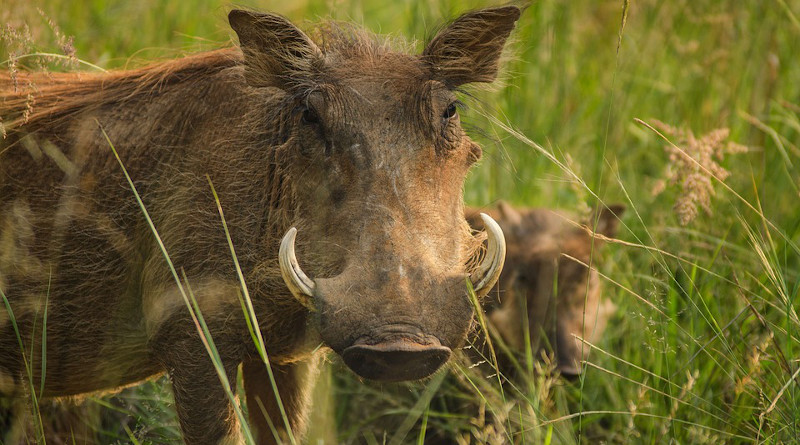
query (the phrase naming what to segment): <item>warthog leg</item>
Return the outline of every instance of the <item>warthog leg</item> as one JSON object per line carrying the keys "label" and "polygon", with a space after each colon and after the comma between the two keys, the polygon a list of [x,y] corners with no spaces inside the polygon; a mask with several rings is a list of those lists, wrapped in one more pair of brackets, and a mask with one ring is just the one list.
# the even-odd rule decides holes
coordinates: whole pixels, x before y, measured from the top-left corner
{"label": "warthog leg", "polygon": [[[259,360],[243,362],[243,376],[251,429],[258,445],[268,445],[282,443],[290,443],[286,429],[286,424],[281,413],[264,363]],[[305,432],[311,391],[317,370],[318,356],[306,360],[284,365],[272,365],[272,371],[288,421],[295,438],[299,442]]]}
{"label": "warthog leg", "polygon": [[[177,412],[184,440],[187,445],[202,444],[239,444],[243,443],[240,431],[240,425],[230,400],[224,389],[218,373],[199,339],[193,338],[173,343],[173,351],[181,351],[180,357],[172,356],[176,360],[164,363],[171,379]],[[234,395],[238,360],[223,356],[224,372],[233,389]]]}

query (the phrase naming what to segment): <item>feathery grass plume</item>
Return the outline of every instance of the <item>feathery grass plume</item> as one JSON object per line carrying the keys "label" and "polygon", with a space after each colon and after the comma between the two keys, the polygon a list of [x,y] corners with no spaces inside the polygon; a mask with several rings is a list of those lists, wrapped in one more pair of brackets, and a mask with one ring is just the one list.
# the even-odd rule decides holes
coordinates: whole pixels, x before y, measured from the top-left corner
{"label": "feathery grass plume", "polygon": [[549,413],[556,411],[555,401],[553,397],[553,390],[559,382],[558,362],[553,352],[541,351],[539,360],[533,363],[534,371],[534,387],[536,397],[539,402],[539,409],[543,412]]}
{"label": "feathery grass plume", "polygon": [[[0,46],[4,47],[7,52],[7,77],[10,81],[14,93],[20,97],[25,96],[24,105],[19,122],[23,124],[28,123],[30,118],[34,113],[34,107],[36,103],[35,94],[38,90],[33,77],[19,71],[38,71],[48,74],[48,65],[62,68],[68,71],[75,70],[79,64],[79,60],[76,55],[73,36],[68,36],[64,34],[54,20],[49,17],[41,8],[36,8],[38,13],[46,23],[55,36],[57,45],[62,54],[37,51],[37,44],[27,23],[17,27],[7,23],[0,30]],[[7,135],[7,127],[14,127],[13,118],[10,123],[4,122],[0,119],[0,138],[5,139]],[[29,60],[30,64],[20,64],[23,59]]]}
{"label": "feathery grass plume", "polygon": [[687,395],[690,394],[699,376],[699,372],[696,368],[693,372],[686,371],[685,373],[687,380],[681,387],[681,391],[677,397],[673,398],[668,417],[664,421],[661,428],[661,435],[666,436],[671,428],[678,411],[679,403],[686,403]]}
{"label": "feathery grass plume", "polygon": [[695,425],[689,425],[687,428],[687,436],[689,439],[689,443],[698,444],[696,445],[707,444],[715,444],[722,443],[722,440],[719,435],[714,433],[708,429]]}
{"label": "feathery grass plume", "polygon": [[486,403],[482,402],[479,407],[478,414],[469,421],[472,426],[469,433],[464,433],[457,437],[456,442],[460,445],[479,444],[498,445],[507,443],[507,437],[503,432],[503,424],[506,420],[513,405],[512,403],[506,403],[501,412],[496,412],[494,416],[486,416]]}
{"label": "feathery grass plume", "polygon": [[748,151],[747,147],[728,140],[730,133],[728,128],[715,129],[698,139],[691,130],[675,127],[654,119],[652,126],[675,139],[674,144],[665,144],[664,149],[670,156],[664,175],[666,180],[658,182],[652,191],[654,195],[660,194],[668,185],[680,187],[680,193],[673,208],[681,225],[686,226],[697,217],[700,208],[711,216],[711,199],[715,194],[712,178],[724,181],[731,173],[720,165],[726,154],[734,154]]}
{"label": "feathery grass plume", "polygon": [[27,24],[25,24],[20,28],[15,27],[7,23],[0,31],[0,42],[5,47],[8,54],[8,74],[15,92],[18,88],[18,60],[20,56],[31,51],[34,45],[32,35]]}
{"label": "feathery grass plume", "polygon": [[68,56],[65,58],[57,58],[51,55],[43,55],[44,59],[49,63],[54,63],[63,65],[64,68],[70,69],[74,69],[78,67],[78,59],[76,55],[76,50],[74,44],[74,37],[63,34],[60,28],[53,19],[48,16],[42,9],[37,7],[37,11],[39,14],[45,21],[57,39],[57,44],[63,55]]}
{"label": "feathery grass plume", "polygon": [[760,383],[763,379],[763,373],[762,362],[765,358],[769,361],[774,361],[767,352],[770,345],[773,339],[773,334],[770,332],[757,339],[749,348],[746,360],[745,374],[738,378],[735,383],[734,392],[738,398],[742,393],[750,390],[759,391]]}
{"label": "feathery grass plume", "polygon": [[636,426],[635,419],[640,410],[650,408],[652,405],[649,399],[649,393],[646,386],[639,386],[637,400],[628,400],[628,410],[630,414],[625,432],[625,436],[631,438],[641,438],[642,434]]}

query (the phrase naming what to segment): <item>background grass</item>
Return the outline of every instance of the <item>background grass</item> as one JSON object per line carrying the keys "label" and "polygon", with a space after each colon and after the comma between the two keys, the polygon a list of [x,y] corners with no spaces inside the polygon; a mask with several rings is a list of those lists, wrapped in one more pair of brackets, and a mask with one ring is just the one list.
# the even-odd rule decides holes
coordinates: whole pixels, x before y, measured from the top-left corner
{"label": "background grass", "polygon": [[[570,383],[534,376],[501,393],[495,380],[475,370],[453,368],[453,377],[412,385],[374,385],[357,382],[341,367],[323,375],[328,410],[316,409],[313,437],[329,442],[412,443],[425,436],[443,438],[441,442],[612,443],[793,443],[800,435],[800,399],[795,374],[800,368],[796,306],[800,291],[800,147],[800,0],[657,1],[587,0],[541,1],[534,2],[522,15],[506,68],[505,85],[492,92],[476,91],[463,115],[484,147],[484,159],[469,177],[464,197],[473,205],[487,205],[501,198],[519,205],[580,209],[619,201],[629,206],[619,236],[600,261],[606,296],[618,304],[617,312],[579,382]],[[0,59],[38,52],[63,53],[58,35],[72,36],[76,57],[104,68],[119,68],[227,44],[232,35],[226,23],[227,3],[154,0],[126,1],[6,0],[0,8],[0,21],[18,31],[28,25],[32,46],[17,36],[0,42]],[[655,119],[701,136],[721,127],[730,130],[729,139],[750,149],[717,161],[730,172],[725,188],[716,180],[709,210],[684,227],[674,212],[674,203],[687,199],[679,184],[652,193],[677,165],[664,148],[669,142],[636,120],[652,123]],[[486,2],[445,0],[266,1],[237,3],[283,14],[297,22],[325,17],[355,21],[375,31],[424,39],[439,22]],[[164,385],[149,383],[113,397],[91,398],[88,403],[110,406],[119,413],[98,425],[109,443],[136,440],[161,443],[178,439],[176,423]],[[63,69],[63,59],[19,58],[19,67]],[[687,151],[692,144],[665,133],[665,137]]]}

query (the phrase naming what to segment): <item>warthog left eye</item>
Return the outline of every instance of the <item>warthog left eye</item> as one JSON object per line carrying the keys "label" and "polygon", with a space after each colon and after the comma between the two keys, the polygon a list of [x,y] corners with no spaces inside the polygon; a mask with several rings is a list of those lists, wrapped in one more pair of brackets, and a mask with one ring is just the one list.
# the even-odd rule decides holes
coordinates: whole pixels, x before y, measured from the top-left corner
{"label": "warthog left eye", "polygon": [[443,113],[442,118],[445,120],[449,120],[457,115],[457,111],[458,107],[461,104],[457,101],[450,103]]}

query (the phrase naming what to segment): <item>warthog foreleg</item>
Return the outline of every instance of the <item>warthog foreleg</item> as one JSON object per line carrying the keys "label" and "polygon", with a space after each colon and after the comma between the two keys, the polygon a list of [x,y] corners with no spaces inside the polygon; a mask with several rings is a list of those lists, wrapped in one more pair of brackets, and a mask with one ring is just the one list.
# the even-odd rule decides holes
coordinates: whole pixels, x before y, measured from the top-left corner
{"label": "warthog foreleg", "polygon": [[[243,442],[240,436],[240,429],[238,420],[214,369],[207,368],[190,372],[186,369],[179,369],[171,374],[177,412],[186,444],[239,444]],[[229,381],[235,382],[235,370],[226,372]],[[208,382],[207,385],[199,382]]]}
{"label": "warthog foreleg", "polygon": [[[259,360],[243,363],[244,384],[251,428],[259,445],[290,443],[287,432],[286,423],[281,413],[264,363]],[[316,373],[319,354],[304,361],[283,365],[272,365],[273,376],[293,435],[299,441],[305,431],[311,392]]]}
{"label": "warthog foreleg", "polygon": [[[174,358],[164,363],[172,383],[176,409],[186,445],[203,444],[239,444],[243,443],[240,431],[240,425],[227,392],[213,363],[197,337],[174,343],[172,348],[173,354],[168,357]],[[238,360],[224,355],[221,359],[227,381],[234,387],[230,389],[234,395],[236,391],[235,386]]]}

